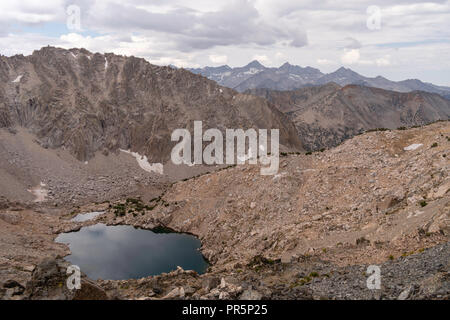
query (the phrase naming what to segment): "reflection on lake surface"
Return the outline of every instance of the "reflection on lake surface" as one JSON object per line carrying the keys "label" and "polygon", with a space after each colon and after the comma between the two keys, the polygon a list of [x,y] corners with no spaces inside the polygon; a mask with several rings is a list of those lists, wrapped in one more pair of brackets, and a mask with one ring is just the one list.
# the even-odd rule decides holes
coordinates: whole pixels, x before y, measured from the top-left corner
{"label": "reflection on lake surface", "polygon": [[178,265],[187,270],[193,270],[203,274],[208,266],[199,249],[201,245],[199,240],[191,235],[175,233],[157,233],[147,230],[137,229],[131,226],[107,226],[103,224],[96,225],[83,228],[77,232],[61,234],[56,238],[56,242],[68,244],[72,254],[66,257],[67,261],[80,267],[81,271],[94,280],[99,279],[121,280],[135,278],[135,279],[158,274],[175,270]]}

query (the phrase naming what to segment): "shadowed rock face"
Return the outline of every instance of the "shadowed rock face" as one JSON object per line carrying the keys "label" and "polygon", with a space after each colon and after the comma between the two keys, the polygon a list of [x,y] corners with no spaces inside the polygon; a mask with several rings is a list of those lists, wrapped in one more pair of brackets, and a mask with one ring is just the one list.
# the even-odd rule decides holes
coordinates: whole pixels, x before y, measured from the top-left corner
{"label": "shadowed rock face", "polygon": [[280,142],[290,148],[300,150],[301,146],[294,126],[287,118],[266,101],[260,98],[240,94],[230,89],[220,87],[214,82],[186,71],[152,65],[143,59],[107,54],[92,53],[83,49],[66,50],[52,47],[46,47],[27,56],[0,57],[0,127],[24,126],[38,137],[42,146],[53,148],[65,147],[81,161],[93,158],[95,152],[121,149],[131,149],[149,157],[149,161],[160,162],[167,160],[174,144],[170,140],[171,132],[177,128],[193,128],[193,120],[202,120],[205,128],[280,128]]}
{"label": "shadowed rock face", "polygon": [[404,126],[411,126],[422,125],[439,120],[448,120],[450,116],[450,101],[443,98],[439,95],[420,91],[402,93],[375,88],[353,85],[342,87],[334,83],[322,86],[306,88],[293,91],[275,91],[264,89],[257,89],[246,92],[263,97],[271,102],[280,110],[289,116],[296,126],[305,149],[314,150],[333,147],[345,140],[363,131],[378,128],[386,128],[393,129]]}

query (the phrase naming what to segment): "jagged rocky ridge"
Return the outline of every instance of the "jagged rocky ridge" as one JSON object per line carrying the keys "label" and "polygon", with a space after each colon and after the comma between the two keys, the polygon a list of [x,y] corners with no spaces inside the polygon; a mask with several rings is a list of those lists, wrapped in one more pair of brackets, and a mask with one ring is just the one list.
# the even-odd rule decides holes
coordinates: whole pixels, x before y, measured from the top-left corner
{"label": "jagged rocky ridge", "polygon": [[66,50],[52,47],[45,47],[29,56],[0,57],[0,127],[23,126],[37,136],[42,146],[53,148],[67,148],[79,160],[88,160],[98,152],[106,153],[120,149],[131,149],[145,155],[153,162],[162,162],[168,159],[173,145],[170,141],[171,132],[177,128],[192,128],[194,120],[202,120],[205,128],[280,128],[280,143],[294,149],[302,149],[294,126],[284,115],[263,99],[238,93],[188,71],[152,65],[143,59],[109,54],[92,53],[83,49]]}

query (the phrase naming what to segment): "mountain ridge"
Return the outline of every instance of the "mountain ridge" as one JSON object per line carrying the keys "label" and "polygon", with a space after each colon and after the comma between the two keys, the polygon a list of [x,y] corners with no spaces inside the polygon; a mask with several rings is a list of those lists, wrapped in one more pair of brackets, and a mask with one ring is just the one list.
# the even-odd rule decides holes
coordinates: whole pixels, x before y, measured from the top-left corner
{"label": "mountain ridge", "polygon": [[380,128],[395,129],[399,127],[408,127],[427,124],[436,121],[450,119],[450,101],[437,94],[417,90],[405,93],[353,84],[342,86],[332,82],[321,86],[307,87],[291,91],[279,91],[267,89],[257,89],[245,91],[247,93],[257,95],[266,99],[272,103],[281,111],[288,115],[295,124],[305,148],[311,151],[333,147],[345,140],[364,131]]}
{"label": "mountain ridge", "polygon": [[[285,63],[278,68],[274,67],[266,67],[257,61],[254,61],[243,67],[232,68],[228,66],[210,67],[191,69],[187,69],[191,72],[202,75],[223,85],[234,89],[240,92],[244,92],[250,89],[258,89],[262,88],[267,89],[287,91],[313,85],[322,85],[330,82],[334,82],[340,85],[357,84],[389,90],[401,92],[407,92],[418,90],[439,94],[445,98],[450,99],[450,87],[435,85],[431,83],[424,82],[418,79],[408,79],[400,81],[392,81],[380,75],[376,77],[366,77],[346,67],[340,67],[336,71],[329,73],[323,73],[318,69],[308,66],[304,67],[292,65],[288,62]],[[255,68],[257,64],[259,72],[252,74],[247,73],[251,68]],[[226,71],[220,72],[223,67],[227,67]],[[210,72],[214,69],[214,74]]]}
{"label": "mountain ridge", "polygon": [[45,47],[27,56],[0,57],[0,126],[5,128],[19,126],[29,129],[44,147],[69,149],[78,160],[87,161],[96,153],[130,149],[148,157],[152,162],[162,162],[168,160],[172,146],[170,135],[173,130],[179,128],[192,129],[194,120],[202,120],[205,127],[220,128],[280,128],[280,143],[301,150],[301,144],[296,135],[295,128],[283,114],[261,98],[244,95],[219,85],[215,82],[182,69],[152,65],[144,59],[111,54],[92,53],[84,49],[66,49]]}

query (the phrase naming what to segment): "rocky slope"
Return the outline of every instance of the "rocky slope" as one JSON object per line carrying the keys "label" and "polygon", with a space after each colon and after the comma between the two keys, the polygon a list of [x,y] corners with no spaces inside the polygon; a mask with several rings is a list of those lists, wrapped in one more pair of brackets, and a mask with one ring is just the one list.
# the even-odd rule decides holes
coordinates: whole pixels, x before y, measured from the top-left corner
{"label": "rocky slope", "polygon": [[[90,285],[96,295],[120,298],[143,299],[281,299],[448,299],[450,295],[449,279],[450,185],[449,175],[450,122],[440,122],[422,128],[368,133],[354,138],[333,149],[308,155],[293,154],[282,157],[279,175],[271,177],[259,175],[259,167],[247,165],[230,168],[173,184],[138,215],[128,214],[117,216],[107,203],[82,207],[77,211],[107,210],[106,214],[90,221],[80,223],[68,221],[73,215],[57,208],[41,211],[5,201],[0,202],[0,233],[2,237],[0,272],[1,294],[7,299],[24,299],[42,296],[42,292],[54,292],[59,296],[66,294],[52,285],[40,280],[47,267],[58,280],[59,276],[55,271],[60,261],[40,263],[40,259],[68,253],[68,247],[51,241],[60,233],[77,230],[83,226],[97,223],[126,224],[148,229],[163,225],[172,229],[197,235],[202,240],[202,251],[212,264],[208,272],[202,275],[180,269],[170,273],[141,279],[120,281],[100,280]],[[381,267],[382,285],[381,290],[369,290],[366,285],[368,264],[375,264]],[[116,202],[126,204],[125,199]]]}
{"label": "rocky slope", "polygon": [[295,66],[287,63],[278,68],[268,68],[256,61],[254,61],[247,66],[236,68],[231,68],[228,66],[212,67],[208,67],[196,69],[190,69],[193,73],[200,74],[223,85],[237,90],[241,92],[253,89],[267,89],[284,91],[297,89],[314,85],[321,85],[333,82],[343,86],[351,84],[361,85],[402,92],[410,92],[416,90],[424,91],[441,95],[447,98],[450,97],[450,87],[439,86],[429,83],[425,83],[416,79],[411,79],[395,82],[380,76],[372,78],[363,76],[348,68],[342,67],[331,73],[325,74],[316,68]]}
{"label": "rocky slope", "polygon": [[[302,146],[293,124],[286,116],[265,100],[258,97],[241,94],[185,70],[154,66],[142,59],[111,54],[92,53],[83,49],[66,50],[52,47],[45,47],[29,56],[0,57],[0,174],[0,195],[12,200],[21,202],[46,201],[54,205],[72,205],[94,201],[111,200],[125,194],[150,194],[159,190],[165,183],[217,169],[200,167],[173,166],[169,160],[171,150],[175,143],[171,141],[171,133],[178,128],[192,129],[194,120],[203,120],[203,130],[213,127],[221,130],[243,128],[280,129],[280,141],[287,150],[302,150]],[[145,164],[158,163],[152,173],[139,166],[137,160],[144,158]],[[120,150],[138,152],[135,158]]]}
{"label": "rocky slope", "polygon": [[106,153],[120,149],[131,150],[147,156],[151,162],[163,162],[168,160],[173,144],[170,140],[171,132],[177,128],[193,128],[193,120],[202,120],[205,128],[280,128],[280,142],[288,147],[301,149],[301,144],[296,135],[294,126],[279,112],[263,99],[240,94],[232,90],[219,86],[214,82],[186,71],[152,65],[142,59],[111,54],[95,54],[82,49],[66,50],[47,46],[29,56],[0,57],[0,127],[23,126],[38,137],[41,146],[53,148],[66,148],[80,161],[92,159],[96,151]]}
{"label": "rocky slope", "polygon": [[448,242],[431,248],[409,253],[394,260],[388,260],[379,265],[381,272],[381,289],[371,290],[367,288],[368,264],[358,264],[346,266],[339,266],[315,256],[300,256],[288,262],[279,260],[271,260],[258,257],[246,266],[222,273],[211,273],[200,276],[190,271],[179,270],[157,277],[123,281],[99,281],[100,286],[112,297],[146,300],[159,299],[215,299],[270,300],[385,300],[448,300],[450,296],[450,283],[449,266],[450,244]]}
{"label": "rocky slope", "polygon": [[407,127],[426,124],[438,120],[448,120],[450,116],[450,100],[447,100],[436,94],[419,91],[403,93],[356,85],[349,85],[342,87],[334,83],[330,83],[322,86],[305,88],[293,91],[276,91],[264,89],[250,90],[246,92],[263,97],[273,103],[278,109],[287,114],[295,124],[306,149],[311,150],[334,147],[346,139],[367,130],[379,128],[387,128],[392,129],[402,127]]}
{"label": "rocky slope", "polygon": [[[36,137],[24,128],[16,128],[13,134],[0,128],[0,191],[0,195],[12,201],[18,201],[24,204],[37,205],[67,206],[69,211],[76,205],[115,199],[124,195],[147,194],[158,193],[160,188],[173,179],[179,179],[167,169],[164,175],[145,171],[138,164],[135,158],[123,152],[111,153],[107,155],[97,152],[95,157],[86,162],[80,162],[66,149],[54,149],[44,148],[36,141]],[[185,172],[178,178],[184,178],[192,174],[196,175],[206,169],[190,167],[190,172]]]}
{"label": "rocky slope", "polygon": [[[68,222],[68,215],[62,216],[52,229],[54,234],[78,229],[82,226],[101,222],[109,224],[127,224],[149,229],[162,225],[199,236],[202,242],[202,251],[212,264],[207,273],[202,275],[180,269],[170,273],[141,279],[117,281],[100,280],[96,283],[111,297],[138,299],[429,299],[448,299],[450,295],[449,278],[450,186],[449,173],[450,127],[448,122],[440,122],[422,128],[368,133],[354,138],[334,149],[308,155],[288,155],[283,157],[279,174],[273,177],[260,176],[257,166],[241,166],[203,175],[193,179],[176,183],[165,191],[160,198],[151,202],[153,209],[144,211],[142,215],[116,216],[112,210],[92,221],[80,223]],[[367,267],[373,263],[381,268],[381,290],[371,290],[366,287]],[[16,293],[15,298],[25,298],[29,289],[5,288],[6,295]],[[23,256],[13,259],[17,266],[29,264],[31,251],[26,249]],[[3,267],[9,278],[3,278],[8,287],[13,279],[9,260],[5,260]],[[108,210],[107,204],[82,208],[79,210]],[[0,228],[8,227],[12,220],[4,218]],[[36,232],[27,241],[34,244],[40,232]],[[44,228],[35,220],[37,230]],[[7,242],[10,233],[3,233]],[[18,242],[16,251],[23,246]],[[44,253],[36,250],[33,255]]]}
{"label": "rocky slope", "polygon": [[[126,223],[147,228],[162,223],[174,229],[195,234],[202,240],[202,252],[213,263],[211,273],[240,279],[241,283],[234,281],[235,286],[253,286],[262,296],[343,298],[396,298],[411,286],[411,295],[423,291],[418,297],[426,297],[428,282],[430,296],[449,295],[448,279],[449,255],[448,245],[429,253],[432,259],[420,254],[426,249],[449,240],[450,185],[449,174],[450,127],[447,121],[422,128],[370,133],[354,138],[331,150],[310,155],[289,155],[282,160],[279,175],[272,177],[261,177],[255,167],[245,166],[205,175],[190,181],[176,183],[166,192],[157,208],[141,217],[128,216],[120,218],[110,215],[110,223]],[[380,264],[385,276],[383,280],[385,291],[373,292],[366,289],[362,273],[368,264]],[[330,284],[334,280],[345,284],[340,290],[338,284]],[[414,265],[418,268],[416,277],[410,269]],[[352,281],[359,284],[349,290]],[[311,296],[302,290],[305,284]],[[410,150],[413,144],[418,144],[418,149]]]}
{"label": "rocky slope", "polygon": [[[240,166],[174,184],[162,198],[163,202],[148,215],[134,218],[128,215],[125,221],[147,227],[159,221],[174,229],[197,234],[203,242],[203,252],[210,261],[220,265],[249,260],[254,255],[261,254],[269,258],[280,258],[284,253],[305,254],[312,249],[333,248],[339,243],[355,243],[356,239],[364,237],[374,243],[378,241],[394,241],[400,244],[421,228],[427,232],[435,232],[439,235],[441,229],[447,232],[449,198],[447,192],[450,187],[448,178],[449,168],[448,154],[450,143],[450,122],[441,122],[424,128],[370,133],[356,137],[329,151],[315,153],[311,155],[293,155],[282,158],[279,175],[271,177],[260,176],[256,166]],[[359,255],[346,263],[367,259],[373,262],[381,260],[392,254],[402,254],[392,247],[390,253],[373,248],[369,256]],[[417,149],[409,151],[403,149],[414,144],[420,145]],[[119,223],[125,217],[116,217],[115,221]]]}

